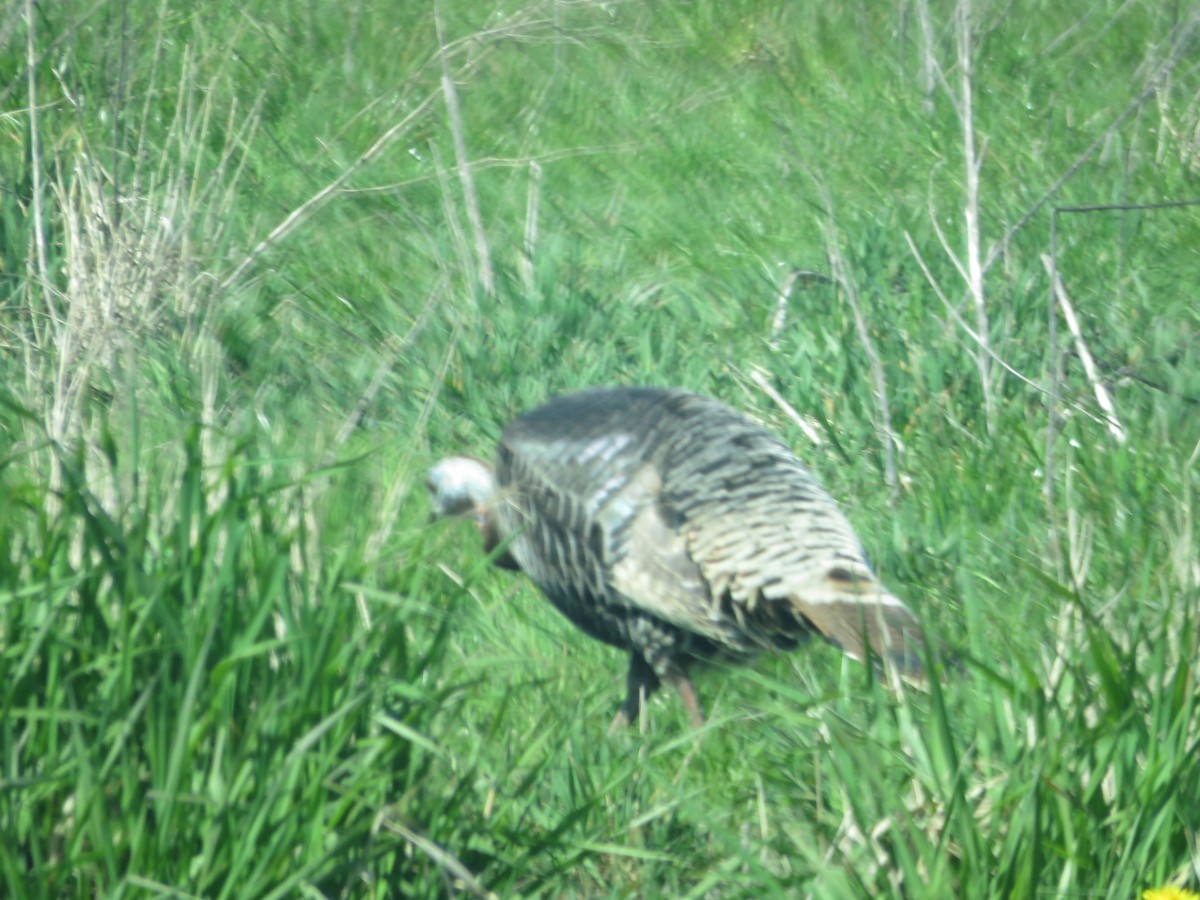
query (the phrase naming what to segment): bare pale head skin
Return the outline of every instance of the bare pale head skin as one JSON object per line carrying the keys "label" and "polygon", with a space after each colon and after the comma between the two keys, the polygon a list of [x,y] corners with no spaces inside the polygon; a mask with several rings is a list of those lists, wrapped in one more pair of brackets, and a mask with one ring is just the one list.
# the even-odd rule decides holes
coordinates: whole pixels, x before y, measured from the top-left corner
{"label": "bare pale head skin", "polygon": [[[500,536],[491,508],[496,492],[495,480],[491,466],[480,460],[470,457],[457,456],[445,458],[428,471],[426,481],[431,503],[433,519],[460,516],[472,516],[482,538],[485,553],[491,553],[500,545]],[[518,571],[519,564],[505,549],[493,556],[494,565]]]}
{"label": "bare pale head skin", "polygon": [[472,515],[482,519],[487,504],[496,490],[491,466],[473,457],[453,456],[442,460],[429,470],[426,479],[434,519],[452,516]]}

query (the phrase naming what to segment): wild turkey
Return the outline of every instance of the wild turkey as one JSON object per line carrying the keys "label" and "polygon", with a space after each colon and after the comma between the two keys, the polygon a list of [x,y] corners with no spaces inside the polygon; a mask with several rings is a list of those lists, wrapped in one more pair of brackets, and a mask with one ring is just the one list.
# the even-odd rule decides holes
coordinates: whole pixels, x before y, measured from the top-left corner
{"label": "wild turkey", "polygon": [[435,516],[474,514],[489,552],[502,547],[496,563],[523,571],[570,621],[594,638],[630,652],[626,698],[611,726],[636,721],[641,704],[664,680],[677,688],[694,725],[704,722],[689,675],[691,667],[709,660],[747,661],[762,649],[791,649],[814,632],[863,662],[870,655],[909,676],[921,677],[920,642],[913,613],[879,584],[849,523],[830,496],[778,437],[718,401],[679,390],[617,387],[593,389],[558,397],[510,422],[501,438],[493,467],[469,457],[450,457],[431,469],[427,481]]}

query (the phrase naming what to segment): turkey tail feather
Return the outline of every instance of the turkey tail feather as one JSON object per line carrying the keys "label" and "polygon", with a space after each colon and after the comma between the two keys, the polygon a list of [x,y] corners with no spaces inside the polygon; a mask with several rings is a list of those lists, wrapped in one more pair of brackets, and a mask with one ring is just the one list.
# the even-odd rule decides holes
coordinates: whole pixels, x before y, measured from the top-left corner
{"label": "turkey tail feather", "polygon": [[918,621],[910,610],[890,594],[879,592],[872,597],[833,597],[816,602],[794,602],[795,609],[828,641],[856,660],[865,663],[871,658],[895,669],[904,679],[920,683],[925,680],[922,640]]}

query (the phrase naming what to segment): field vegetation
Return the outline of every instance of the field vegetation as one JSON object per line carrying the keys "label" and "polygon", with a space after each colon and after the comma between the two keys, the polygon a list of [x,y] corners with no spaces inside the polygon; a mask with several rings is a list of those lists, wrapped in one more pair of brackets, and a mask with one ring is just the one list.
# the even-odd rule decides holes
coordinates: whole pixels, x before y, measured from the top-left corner
{"label": "field vegetation", "polygon": [[[1200,209],[1200,78],[1200,8],[1166,0],[898,0],[894,4],[765,0],[538,0],[178,4],[146,0],[17,1],[0,9],[0,895],[7,897],[1137,897],[1149,886],[1200,886]],[[562,390],[603,383],[678,385],[719,397],[779,431],[843,503],[886,583],[963,662],[939,684],[897,694],[825,645],[697,679],[709,722],[693,731],[675,696],[654,700],[642,729],[603,735],[623,692],[624,659],[573,630],[526,581],[488,566],[469,522],[429,523],[423,471],[446,453],[488,454],[508,418]]]}

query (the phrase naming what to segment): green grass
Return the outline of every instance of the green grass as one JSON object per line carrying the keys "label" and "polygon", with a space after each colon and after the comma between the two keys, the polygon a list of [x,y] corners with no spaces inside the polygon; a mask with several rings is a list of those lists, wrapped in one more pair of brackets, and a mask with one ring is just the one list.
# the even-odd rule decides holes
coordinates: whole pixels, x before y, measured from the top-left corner
{"label": "green grass", "polygon": [[[1050,343],[1047,269],[1052,205],[1141,204],[1200,197],[1195,9],[1157,2],[976,4],[973,12],[974,130],[984,152],[978,203],[984,253],[1009,236],[984,278],[990,330],[990,358],[989,416],[974,342],[946,306],[977,326],[964,281],[965,188],[953,3],[933,3],[933,54],[944,79],[925,94],[919,4],[629,3],[256,4],[189,10],[134,0],[35,7],[31,43],[24,3],[0,15],[0,893],[7,897],[370,897],[497,896],[1128,897],[1169,882],[1200,890],[1200,536],[1200,207],[1060,215],[1056,265],[1127,439],[1111,436],[1063,316]],[[673,696],[650,703],[646,731],[603,736],[623,689],[623,659],[573,630],[526,581],[488,567],[469,523],[429,523],[422,472],[443,453],[487,454],[509,417],[560,391],[598,383],[676,384],[720,397],[776,428],[843,502],[884,579],[965,662],[939,686],[898,697],[825,645],[697,679],[710,723],[696,733]],[[820,447],[755,382],[755,372],[824,432]],[[874,364],[886,387],[897,478],[892,486]],[[796,281],[776,333],[778,292],[796,268],[825,276]],[[449,80],[462,118],[446,112]]]}

